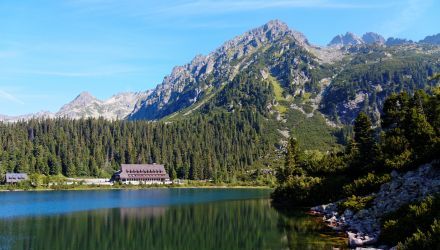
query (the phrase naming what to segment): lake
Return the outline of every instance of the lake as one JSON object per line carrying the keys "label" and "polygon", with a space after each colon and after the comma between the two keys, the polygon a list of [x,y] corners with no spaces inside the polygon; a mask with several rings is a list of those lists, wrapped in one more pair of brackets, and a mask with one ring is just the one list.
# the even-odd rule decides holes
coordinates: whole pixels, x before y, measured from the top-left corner
{"label": "lake", "polygon": [[182,249],[329,249],[345,244],[340,237],[327,232],[326,228],[319,222],[319,218],[308,216],[301,212],[293,212],[288,215],[282,214],[271,208],[269,198],[271,190],[261,189],[162,189],[128,190],[23,192],[0,192],[0,249]]}

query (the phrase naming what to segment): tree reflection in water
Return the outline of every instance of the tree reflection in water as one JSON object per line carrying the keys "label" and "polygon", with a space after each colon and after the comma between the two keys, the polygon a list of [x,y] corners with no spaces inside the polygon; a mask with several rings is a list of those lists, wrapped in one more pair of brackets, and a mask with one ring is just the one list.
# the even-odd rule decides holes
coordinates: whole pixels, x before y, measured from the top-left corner
{"label": "tree reflection in water", "polygon": [[7,249],[329,249],[338,244],[334,238],[322,236],[323,226],[312,217],[299,213],[286,215],[278,212],[271,207],[267,198],[257,200],[241,200],[158,207],[105,209],[48,216],[28,217],[5,219],[0,220],[0,244]]}

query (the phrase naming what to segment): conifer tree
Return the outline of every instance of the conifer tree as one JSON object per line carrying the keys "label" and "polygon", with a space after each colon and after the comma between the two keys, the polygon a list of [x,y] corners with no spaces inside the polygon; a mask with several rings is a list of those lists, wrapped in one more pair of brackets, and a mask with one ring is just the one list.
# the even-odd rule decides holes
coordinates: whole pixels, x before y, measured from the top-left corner
{"label": "conifer tree", "polygon": [[362,166],[367,169],[371,167],[375,164],[375,160],[377,159],[377,148],[376,141],[374,135],[374,131],[372,128],[372,124],[370,119],[366,113],[360,112],[356,119],[354,123],[354,140],[355,146],[357,150],[357,154],[354,158],[353,164],[358,166]]}
{"label": "conifer tree", "polygon": [[279,168],[277,172],[277,178],[279,183],[285,182],[288,179],[296,175],[301,175],[305,172],[299,167],[299,148],[298,143],[296,139],[292,137],[290,137],[288,141],[286,149],[284,166]]}

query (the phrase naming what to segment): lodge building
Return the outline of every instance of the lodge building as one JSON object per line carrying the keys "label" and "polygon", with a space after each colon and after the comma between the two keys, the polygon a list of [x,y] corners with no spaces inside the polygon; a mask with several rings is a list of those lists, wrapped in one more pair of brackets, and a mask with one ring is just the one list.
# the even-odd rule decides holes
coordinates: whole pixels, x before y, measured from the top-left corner
{"label": "lodge building", "polygon": [[159,164],[122,164],[120,171],[116,172],[112,179],[115,181],[120,181],[124,183],[141,184],[139,183],[154,184],[152,183],[162,184],[167,183],[171,180],[163,165]]}
{"label": "lodge building", "polygon": [[6,183],[9,184],[13,184],[24,181],[29,179],[27,174],[25,173],[6,173],[5,180]]}

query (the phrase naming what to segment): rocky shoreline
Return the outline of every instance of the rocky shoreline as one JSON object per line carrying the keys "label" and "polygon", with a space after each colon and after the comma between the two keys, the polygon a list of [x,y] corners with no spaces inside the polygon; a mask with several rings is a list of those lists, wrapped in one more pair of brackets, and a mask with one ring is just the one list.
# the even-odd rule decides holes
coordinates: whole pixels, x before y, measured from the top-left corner
{"label": "rocky shoreline", "polygon": [[433,195],[440,192],[440,170],[432,166],[432,164],[426,164],[421,166],[416,170],[400,174],[395,171],[391,172],[392,180],[382,185],[379,192],[374,194],[374,199],[371,206],[356,212],[347,209],[342,213],[338,213],[338,204],[344,200],[311,208],[311,213],[322,215],[325,222],[331,227],[336,230],[343,230],[347,233],[349,247],[358,248],[372,246],[370,249],[393,249],[393,247],[382,245],[377,246],[381,230],[380,220],[386,214],[395,211],[405,204],[422,200],[428,196]]}

